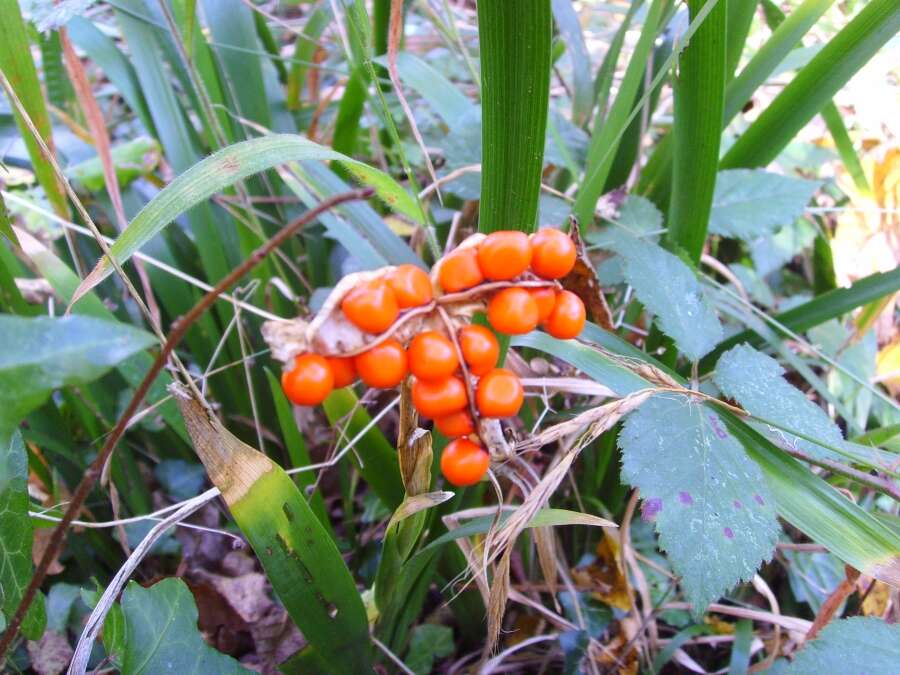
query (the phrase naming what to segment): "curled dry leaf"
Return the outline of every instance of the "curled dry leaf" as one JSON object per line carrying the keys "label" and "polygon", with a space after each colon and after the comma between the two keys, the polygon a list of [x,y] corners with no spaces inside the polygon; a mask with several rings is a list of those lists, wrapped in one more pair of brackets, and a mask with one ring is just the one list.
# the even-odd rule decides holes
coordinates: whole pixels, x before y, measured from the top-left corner
{"label": "curled dry leaf", "polygon": [[575,265],[571,272],[562,279],[562,287],[574,293],[583,301],[589,317],[595,323],[607,330],[613,330],[613,323],[611,313],[605,299],[600,282],[593,264],[588,256],[585,245],[580,233],[578,222],[574,217],[570,217],[570,229],[569,234],[575,244],[577,253]]}

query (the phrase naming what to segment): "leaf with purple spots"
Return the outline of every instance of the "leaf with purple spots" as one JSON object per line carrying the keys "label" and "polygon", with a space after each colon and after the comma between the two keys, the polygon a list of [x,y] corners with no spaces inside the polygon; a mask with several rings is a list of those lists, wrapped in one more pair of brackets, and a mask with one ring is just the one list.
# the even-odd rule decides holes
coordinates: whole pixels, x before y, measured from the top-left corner
{"label": "leaf with purple spots", "polygon": [[[830,446],[841,447],[844,442],[839,428],[822,409],[784,379],[784,370],[777,361],[745,344],[741,344],[724,353],[717,363],[714,379],[716,384],[725,395],[736,400],[741,406],[753,415],[773,422]],[[761,430],[782,445],[796,448],[811,456],[824,459],[841,460],[839,455],[817,443],[802,439],[795,435],[762,425],[757,425]]]}
{"label": "leaf with purple spots", "polygon": [[683,396],[666,394],[652,397],[627,418],[619,438],[623,454],[623,477],[645,496],[641,513],[642,519],[655,521],[661,544],[676,571],[682,578],[682,586],[697,615],[739,581],[750,579],[762,562],[770,557],[777,539],[779,528],[768,487],[759,468],[746,454],[715,413]]}

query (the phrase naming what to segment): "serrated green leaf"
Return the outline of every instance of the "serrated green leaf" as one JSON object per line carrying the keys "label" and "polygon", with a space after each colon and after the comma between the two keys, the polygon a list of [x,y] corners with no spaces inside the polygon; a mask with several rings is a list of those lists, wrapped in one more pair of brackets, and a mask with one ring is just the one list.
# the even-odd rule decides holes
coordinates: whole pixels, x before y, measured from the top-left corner
{"label": "serrated green leaf", "polygon": [[626,281],[633,287],[638,298],[644,306],[656,315],[662,331],[674,339],[680,351],[693,361],[698,359],[711,350],[722,339],[723,329],[714,311],[704,295],[695,273],[676,255],[651,242],[631,237],[622,237],[611,245],[612,250],[621,255],[624,261],[624,273]]}
{"label": "serrated green leaf", "polygon": [[727,431],[717,415],[685,397],[658,394],[627,417],[619,437],[619,445],[623,452],[623,477],[640,490],[643,498],[642,517],[646,520],[655,520],[661,544],[678,573],[696,616],[702,614],[708,605],[741,580],[749,580],[761,563],[771,555],[779,532],[772,496],[759,467],[746,456],[742,447]]}
{"label": "serrated green leaf", "polygon": [[[0,431],[0,533],[0,611],[0,617],[7,622],[11,618],[32,578],[32,525],[28,513],[30,502],[27,489],[28,471],[28,461],[21,434],[17,431],[11,434]],[[24,618],[21,629],[23,634],[30,639],[37,640],[44,632],[46,617],[43,597],[39,592]]]}
{"label": "serrated green leaf", "polygon": [[99,377],[122,360],[154,343],[156,339],[150,334],[127,325],[81,316],[25,318],[0,314],[0,333],[4,339],[4,349],[0,351],[0,433],[9,431],[26,415],[45,401],[52,390],[65,385],[87,383]]}
{"label": "serrated green leaf", "polygon": [[900,672],[900,625],[886,623],[882,619],[871,617],[853,617],[848,619],[834,621],[827,625],[817,637],[803,646],[785,672],[791,675],[820,675],[831,672],[854,673],[880,673],[884,674]]}
{"label": "serrated green leaf", "polygon": [[[722,355],[717,364],[714,377],[715,383],[726,396],[735,400],[751,414],[797,431],[805,436],[819,440],[828,445],[841,447],[844,441],[839,429],[823,410],[783,378],[785,371],[777,361],[743,343]],[[835,460],[842,459],[839,455],[821,445],[802,439],[795,435],[781,430],[773,429],[771,433],[789,445],[813,457]]]}
{"label": "serrated green leaf", "polygon": [[422,624],[414,628],[411,636],[409,650],[405,661],[407,666],[418,675],[427,675],[432,672],[434,660],[446,657],[454,652],[453,632],[450,627],[433,624]]}
{"label": "serrated green leaf", "polygon": [[167,578],[146,589],[131,581],[124,591],[121,603],[126,627],[122,672],[133,674],[141,673],[174,672],[186,675],[212,673],[230,674],[251,672],[241,666],[236,660],[217,651],[205,643],[197,627],[198,613],[192,594],[184,582],[177,578]]}
{"label": "serrated green leaf", "polygon": [[[121,264],[182,213],[200,203],[220,190],[242,179],[270,168],[293,161],[312,160],[335,160],[360,182],[375,188],[376,192],[388,205],[418,222],[423,220],[421,210],[413,198],[388,175],[363,163],[297,135],[285,134],[273,134],[234,144],[202,160],[177,177],[141,210],[111,247],[110,254]],[[104,256],[83,283],[79,292],[84,293],[108,276],[114,269],[108,257]]]}
{"label": "serrated green leaf", "polygon": [[649,199],[635,195],[628,195],[619,210],[619,214],[610,225],[596,229],[591,229],[585,236],[585,240],[592,245],[604,248],[610,248],[624,236],[629,235],[654,242],[658,241],[663,225],[663,215]]}
{"label": "serrated green leaf", "polygon": [[819,186],[819,182],[758,170],[736,169],[719,172],[710,217],[709,228],[711,233],[748,240],[770,232],[777,226],[787,224],[801,216],[808,202]]}

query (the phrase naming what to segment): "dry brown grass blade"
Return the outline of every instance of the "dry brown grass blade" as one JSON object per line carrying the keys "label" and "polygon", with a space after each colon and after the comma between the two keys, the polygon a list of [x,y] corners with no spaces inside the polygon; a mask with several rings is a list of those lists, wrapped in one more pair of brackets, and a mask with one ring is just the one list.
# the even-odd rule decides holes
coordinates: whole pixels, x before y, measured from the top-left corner
{"label": "dry brown grass blade", "polygon": [[552,528],[546,527],[541,527],[533,529],[533,534],[538,556],[539,563],[545,582],[552,597],[556,598],[558,587],[558,562],[555,547],[555,536]]}
{"label": "dry brown grass blade", "polygon": [[[545,506],[564,478],[582,449],[611,427],[623,416],[639,406],[656,391],[649,389],[639,391],[596,409],[585,430],[563,454],[525,498],[522,504],[490,538],[491,548],[485,554],[485,566],[500,556],[492,584],[488,609],[488,628],[484,655],[492,652],[499,638],[506,601],[509,591],[509,560],[515,541],[536,513]],[[569,433],[577,429],[569,427]]]}
{"label": "dry brown grass blade", "polygon": [[[117,229],[122,232],[128,225],[111,151],[111,142],[103,116],[90,85],[83,65],[76,53],[68,37],[66,27],[59,29],[59,35],[65,66],[81,108],[84,112],[93,142],[101,162],[106,187],[116,218]],[[152,291],[152,287],[144,265],[140,260],[135,259],[133,263],[137,272],[148,308],[156,322],[160,323],[160,311]]]}

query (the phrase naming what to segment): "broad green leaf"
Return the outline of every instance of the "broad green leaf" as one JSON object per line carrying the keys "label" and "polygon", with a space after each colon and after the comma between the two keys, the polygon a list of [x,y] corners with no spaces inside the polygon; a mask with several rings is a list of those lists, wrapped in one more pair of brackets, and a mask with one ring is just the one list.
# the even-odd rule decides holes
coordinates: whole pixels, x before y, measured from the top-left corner
{"label": "broad green leaf", "polygon": [[477,4],[481,67],[483,119],[482,130],[483,166],[479,224],[480,231],[511,230],[533,231],[536,227],[537,209],[543,163],[544,143],[547,123],[551,58],[551,15],[550,0],[521,0],[512,12],[505,0],[484,0]]}
{"label": "broad green leaf", "polygon": [[[798,461],[788,455],[748,424],[727,410],[707,403],[707,408],[716,412],[765,475],[779,515],[817,542],[823,544],[835,555],[863,572],[895,586],[900,586],[900,527],[895,531],[858,505],[848,499]],[[683,379],[654,358],[618,337],[589,323],[582,334],[582,339],[589,339],[620,358],[652,366],[665,372],[675,380],[684,384]],[[610,358],[575,341],[556,341],[549,353],[574,365],[599,381],[604,382],[603,373],[609,371]],[[651,383],[632,373],[630,382],[621,377],[612,388],[621,396],[646,388]],[[531,338],[541,333],[533,333],[521,338]]]}
{"label": "broad green leaf", "polygon": [[0,333],[4,340],[4,347],[0,354],[0,433],[8,432],[27,414],[41,405],[54,389],[67,385],[87,383],[97,378],[129,356],[153,344],[156,340],[152,335],[127,325],[76,315],[59,318],[47,317],[24,318],[0,314]]}
{"label": "broad green leaf", "polygon": [[801,216],[808,202],[819,186],[819,182],[758,170],[736,169],[719,172],[710,217],[709,229],[711,233],[748,240],[772,231],[774,227],[790,223]]}
{"label": "broad green leaf", "polygon": [[[23,250],[39,273],[53,288],[55,294],[65,302],[69,302],[80,281],[79,277],[47,247],[26,232],[21,238]],[[117,369],[130,386],[137,388],[152,364],[152,356],[143,352],[137,352],[117,365]],[[87,315],[97,319],[117,323],[116,317],[97,296],[92,293],[85,296],[73,312],[79,315]],[[170,400],[158,405],[157,409],[169,427],[187,441],[188,437],[181,417],[174,402]],[[167,372],[161,372],[155,379],[148,392],[146,398],[148,404],[156,404],[168,396],[167,387],[173,380]]]}
{"label": "broad green leaf", "polygon": [[788,143],[807,123],[869,60],[878,50],[900,30],[900,4],[893,0],[872,0],[833,38],[816,55],[781,92],[726,153],[721,162],[721,168],[731,168],[763,166],[774,160]]}
{"label": "broad green leaf", "polygon": [[662,331],[674,339],[680,351],[693,361],[698,359],[715,347],[722,337],[722,327],[714,311],[704,295],[699,282],[693,270],[674,254],[649,241],[623,237],[610,247],[623,257],[625,278],[645,307],[656,315]]}
{"label": "broad green leaf", "polygon": [[417,675],[427,675],[433,672],[432,668],[435,660],[449,656],[454,652],[453,632],[450,627],[436,624],[427,623],[415,627],[412,631],[409,649],[405,661],[406,665]]}
{"label": "broad green leaf", "polygon": [[196,450],[214,485],[219,488],[232,516],[252,547],[276,593],[291,618],[319,657],[329,663],[333,673],[370,672],[371,653],[366,611],[352,576],[334,542],[288,474],[262,453],[239,440],[201,403],[179,389],[175,394]]}
{"label": "broad green leaf", "polygon": [[[794,430],[801,434],[821,441],[827,445],[841,447],[844,441],[839,428],[822,409],[783,378],[785,371],[776,360],[745,344],[736,346],[721,356],[717,364],[715,372],[715,383],[725,395],[737,401],[742,407],[753,415]],[[771,433],[780,441],[813,457],[836,460],[841,459],[838,455],[825,447],[779,429],[772,429]]]}
{"label": "broad green leaf", "polygon": [[896,673],[900,667],[900,625],[890,624],[879,618],[871,617],[853,617],[848,619],[836,620],[827,625],[816,638],[808,642],[800,649],[792,663],[783,671],[792,675],[820,675],[831,672],[856,673]]}
{"label": "broad green leaf", "polygon": [[133,581],[128,584],[122,596],[121,605],[125,620],[125,638],[122,671],[130,674],[168,672],[189,675],[250,673],[233,658],[221,653],[206,644],[197,627],[198,613],[192,593],[181,579],[169,577],[146,589]]}
{"label": "broad green leaf", "polygon": [[[423,216],[416,201],[387,174],[311,141],[301,136],[286,134],[273,134],[234,144],[202,160],[177,177],[158,194],[133,220],[112,246],[110,253],[121,264],[182,213],[226,187],[242,179],[270,168],[293,161],[312,160],[335,160],[359,181],[375,188],[376,192],[389,206],[418,222],[422,222]],[[108,257],[104,256],[82,284],[75,296],[73,302],[111,273],[114,269]]]}
{"label": "broad green leaf", "polygon": [[656,521],[661,543],[679,576],[696,615],[701,615],[708,605],[741,580],[751,579],[759,565],[772,554],[779,530],[773,499],[760,468],[747,457],[741,445],[726,431],[724,423],[711,411],[685,397],[658,394],[626,418],[619,440],[623,455],[623,478],[640,489],[643,500],[642,518]]}
{"label": "broad green leaf", "polygon": [[[153,138],[139,137],[114,147],[111,152],[111,156],[120,188],[124,188],[136,179],[149,174],[155,170],[160,160],[160,146]],[[66,176],[71,180],[75,181],[89,191],[94,192],[100,191],[105,185],[102,163],[98,156],[70,166],[66,170]]]}
{"label": "broad green leaf", "polygon": [[[28,461],[21,434],[17,431],[11,434],[0,431],[0,533],[0,611],[0,620],[9,621],[18,606],[24,592],[32,578],[32,525],[28,513],[30,502],[27,489],[28,471]],[[39,592],[28,611],[22,624],[22,634],[35,641],[43,634],[46,622],[43,596]]]}
{"label": "broad green leaf", "polygon": [[663,227],[663,215],[652,202],[645,198],[637,195],[628,195],[619,210],[619,214],[610,225],[588,231],[585,235],[585,240],[592,245],[604,248],[610,248],[622,238],[629,235],[654,242],[658,240]]}

